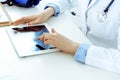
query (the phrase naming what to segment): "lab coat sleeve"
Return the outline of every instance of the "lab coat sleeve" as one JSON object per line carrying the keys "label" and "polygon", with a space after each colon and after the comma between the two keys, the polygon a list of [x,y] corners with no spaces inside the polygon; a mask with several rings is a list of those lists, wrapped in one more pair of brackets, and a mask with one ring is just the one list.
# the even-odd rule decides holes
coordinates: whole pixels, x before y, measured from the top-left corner
{"label": "lab coat sleeve", "polygon": [[[50,0],[48,1],[47,2],[46,0],[45,5],[50,6],[52,6],[47,4],[52,4],[53,6],[53,4],[57,6],[59,8],[60,12],[60,14],[71,9],[72,7],[76,7],[83,4],[83,0],[81,3],[81,0]],[[87,0],[88,3],[89,0]],[[86,1],[86,0],[85,0],[85,1]]]}
{"label": "lab coat sleeve", "polygon": [[118,49],[102,48],[104,47],[93,46],[93,45],[89,47],[88,51],[87,52],[85,63],[89,65],[90,65],[101,68],[107,70],[114,72],[120,73],[120,29],[119,27],[118,33],[119,37],[118,38]]}
{"label": "lab coat sleeve", "polygon": [[86,56],[88,49],[90,45],[83,43],[85,44],[81,44],[77,50],[74,57],[75,59],[76,60],[80,62],[85,63]]}
{"label": "lab coat sleeve", "polygon": [[[65,11],[70,9],[71,7],[71,1],[69,0],[51,0],[47,2],[46,5],[49,6],[48,4],[52,4],[56,5],[60,10],[60,13],[66,12]],[[51,6],[52,5],[50,5],[50,6]]]}

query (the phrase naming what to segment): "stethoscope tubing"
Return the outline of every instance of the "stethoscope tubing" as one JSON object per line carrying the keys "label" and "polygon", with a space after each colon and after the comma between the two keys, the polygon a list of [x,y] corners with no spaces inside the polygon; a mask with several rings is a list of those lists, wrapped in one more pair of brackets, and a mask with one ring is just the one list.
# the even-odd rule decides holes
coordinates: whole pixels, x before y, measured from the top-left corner
{"label": "stethoscope tubing", "polygon": [[104,13],[107,13],[112,4],[113,4],[114,0],[111,0],[107,7],[105,8]]}

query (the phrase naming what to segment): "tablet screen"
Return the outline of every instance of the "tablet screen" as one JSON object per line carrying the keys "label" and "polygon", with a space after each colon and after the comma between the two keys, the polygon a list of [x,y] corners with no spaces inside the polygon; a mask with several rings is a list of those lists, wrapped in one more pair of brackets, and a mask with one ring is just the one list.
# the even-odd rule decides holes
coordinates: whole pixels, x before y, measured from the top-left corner
{"label": "tablet screen", "polygon": [[50,43],[49,45],[45,45],[44,42],[40,41],[42,40],[38,40],[36,39],[44,33],[49,33],[49,29],[48,31],[49,26],[46,24],[41,24],[39,25],[32,26],[28,26],[18,27],[19,26],[15,27],[13,25],[13,29],[12,27],[7,28],[6,31],[9,38],[13,46],[13,47],[20,58],[21,57],[25,57],[35,55],[49,53],[55,52],[60,50],[56,48],[52,45]]}
{"label": "tablet screen", "polygon": [[[34,48],[33,47],[34,51],[43,50],[50,48],[49,45],[45,45],[42,41],[38,40],[37,41],[37,37],[42,35],[43,33],[47,32],[48,33],[49,32],[45,26],[46,25],[38,25],[36,26],[29,26],[31,27],[28,26],[20,28],[12,28],[15,33],[15,35],[19,36],[20,38],[20,35],[22,39],[23,37],[23,41],[19,41],[22,42],[23,46],[25,44],[29,45],[29,46],[25,46],[28,47],[30,47],[30,44],[31,44],[31,47],[33,44]],[[29,39],[26,39],[27,38]]]}
{"label": "tablet screen", "polygon": [[10,32],[12,32],[8,34],[11,39],[12,42],[16,49],[19,51],[25,52],[34,51],[44,50],[54,48],[50,46],[52,45],[45,45],[42,41],[38,40],[37,41],[37,37],[42,35],[42,34],[46,32],[49,33],[49,32],[45,25],[38,25],[36,26],[29,26],[31,27],[27,26],[24,27],[20,28],[22,27],[17,27],[13,28],[10,30],[8,31]]}

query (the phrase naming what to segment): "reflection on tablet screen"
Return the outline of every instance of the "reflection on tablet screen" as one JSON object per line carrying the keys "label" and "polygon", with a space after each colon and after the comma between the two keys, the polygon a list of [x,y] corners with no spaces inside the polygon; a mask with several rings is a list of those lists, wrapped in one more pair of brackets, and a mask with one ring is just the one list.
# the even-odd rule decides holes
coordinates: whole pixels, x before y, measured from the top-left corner
{"label": "reflection on tablet screen", "polygon": [[[45,32],[49,32],[45,26],[46,25],[39,25],[35,26],[26,27],[18,28],[12,28],[15,33],[15,35],[17,39],[16,40],[21,43],[19,44],[21,48],[22,47],[24,47],[20,49],[24,49],[23,48],[26,50],[32,51],[30,50],[35,51],[50,49],[52,47],[49,45],[45,45],[42,41],[38,40],[37,39],[38,36],[40,36]],[[20,41],[21,39],[23,41]]]}

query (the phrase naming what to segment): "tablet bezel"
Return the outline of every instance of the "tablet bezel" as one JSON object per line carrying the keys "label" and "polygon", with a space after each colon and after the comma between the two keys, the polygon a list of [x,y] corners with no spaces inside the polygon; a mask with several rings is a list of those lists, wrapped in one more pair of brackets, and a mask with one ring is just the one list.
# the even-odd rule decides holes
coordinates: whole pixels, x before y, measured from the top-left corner
{"label": "tablet bezel", "polygon": [[[26,52],[26,53],[21,51],[17,51],[20,49],[17,49],[14,42],[14,38],[10,38],[13,36],[13,32],[10,30],[13,28],[19,27],[17,26],[12,26],[8,28],[7,27],[6,31],[9,38],[13,47],[14,47],[14,49],[19,57],[22,57],[20,58],[31,56],[43,54],[50,53],[58,51],[60,51],[60,50],[56,48],[43,50],[38,51],[34,51]],[[43,23],[45,24],[37,24],[40,25],[45,25],[45,26],[50,33],[50,28],[47,23]],[[37,26],[36,24],[35,26]],[[34,25],[33,24],[33,26],[34,26]],[[23,46],[23,48],[24,48],[24,47]]]}

